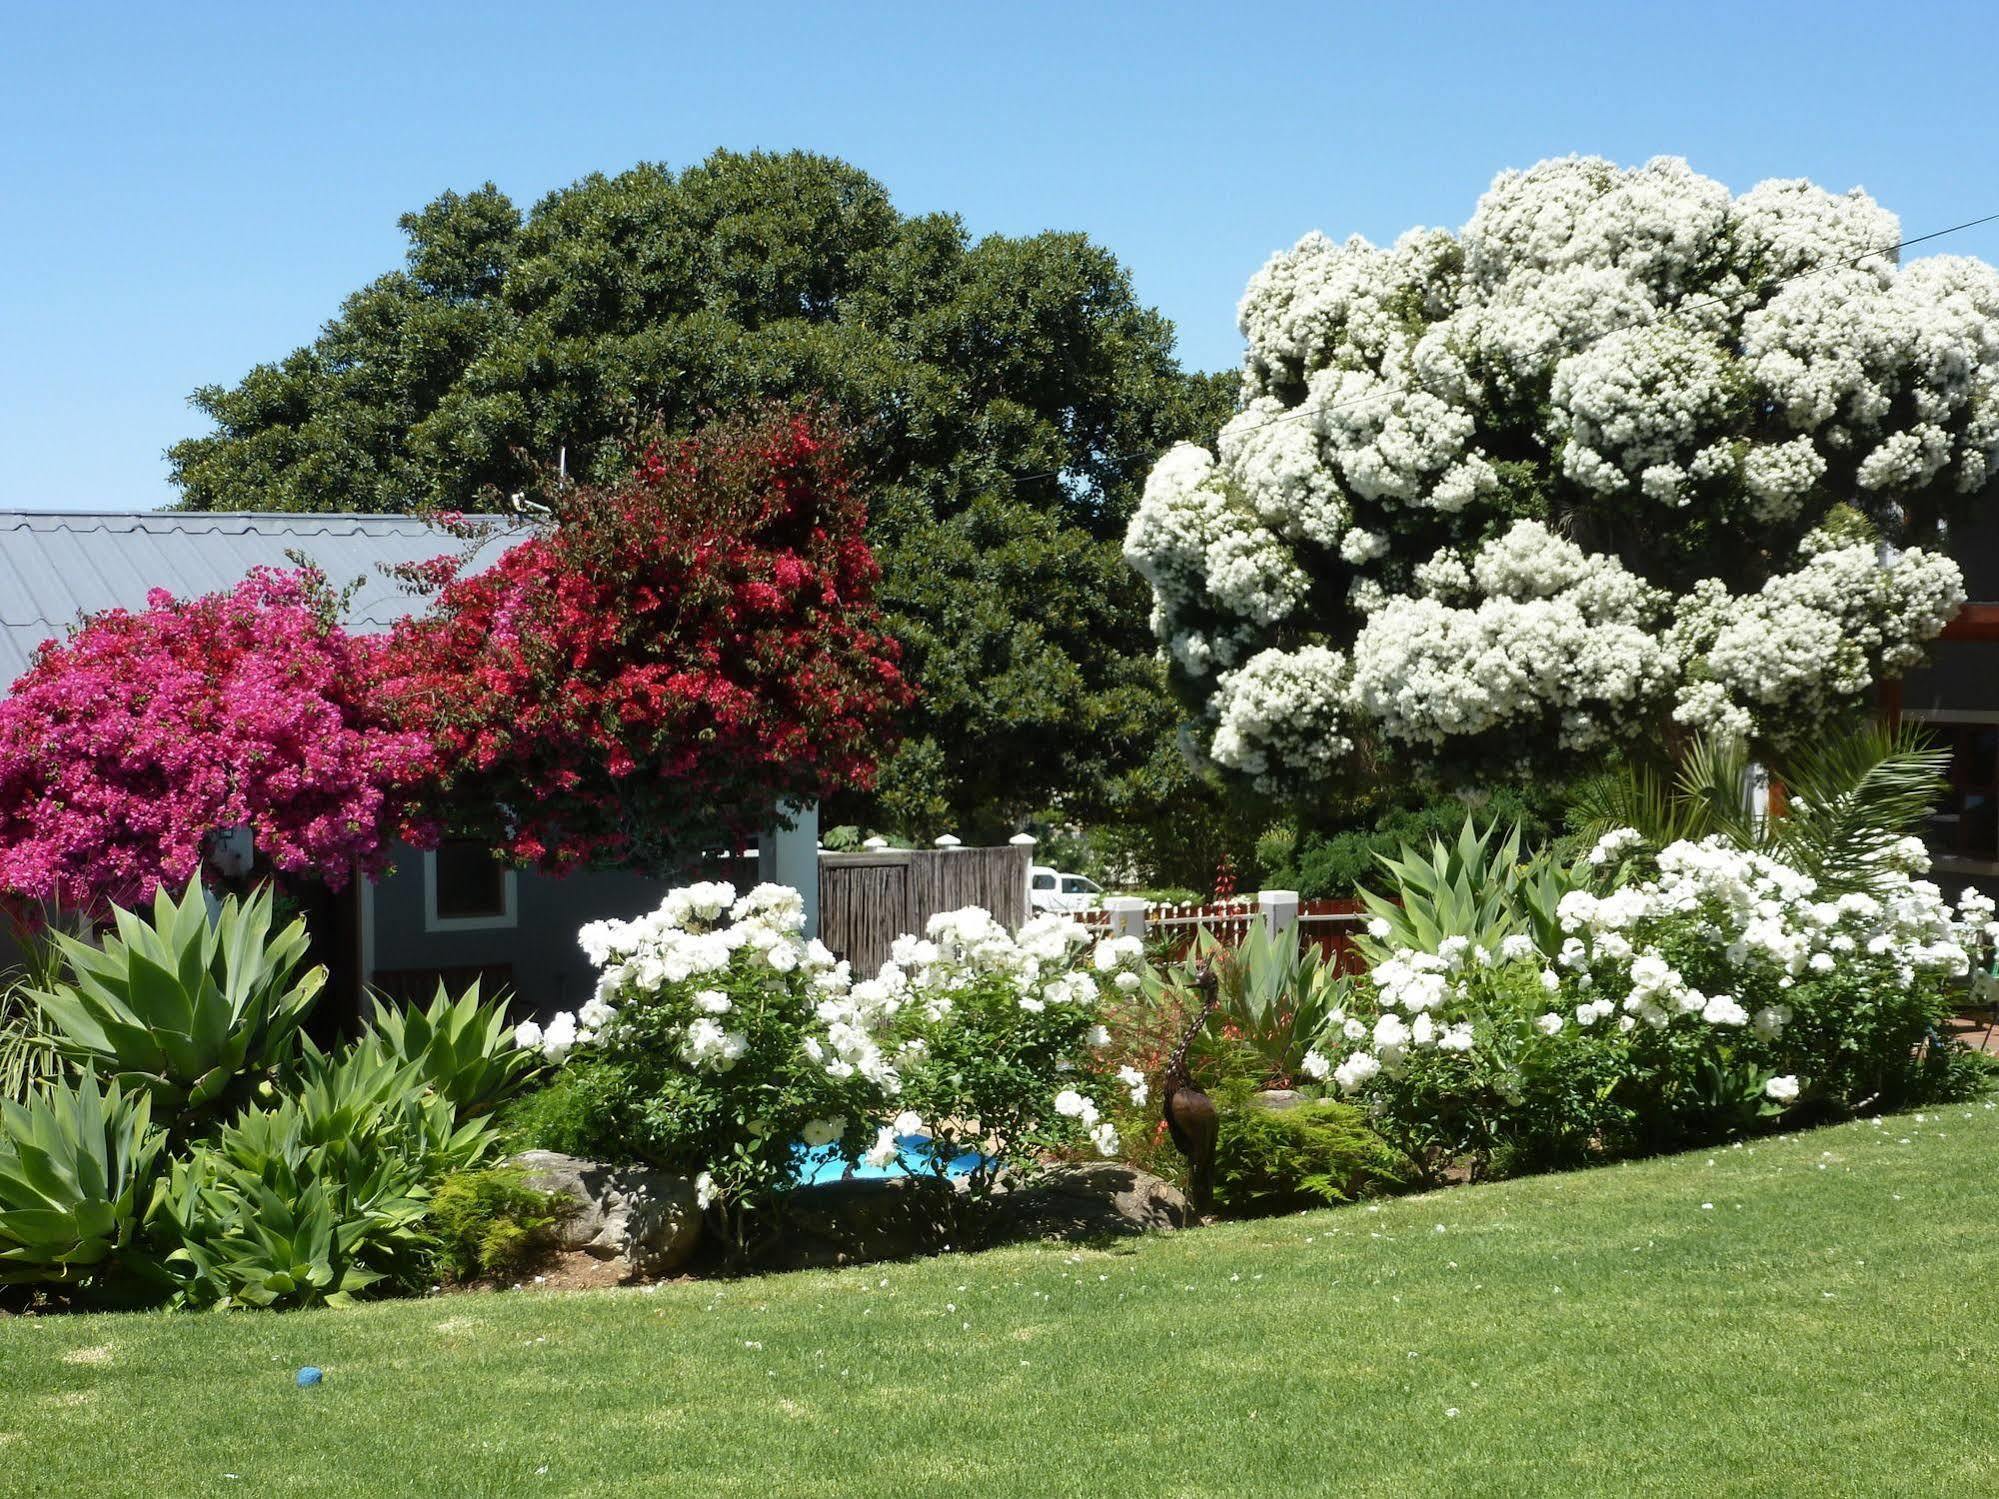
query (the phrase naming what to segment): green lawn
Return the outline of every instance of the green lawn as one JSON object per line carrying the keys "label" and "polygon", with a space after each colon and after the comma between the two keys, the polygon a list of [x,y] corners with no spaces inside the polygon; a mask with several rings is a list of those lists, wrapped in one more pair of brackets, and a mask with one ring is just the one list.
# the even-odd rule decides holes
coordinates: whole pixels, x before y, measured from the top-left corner
{"label": "green lawn", "polygon": [[[0,1494],[548,1494],[789,1495],[1990,1495],[1999,1492],[1999,1377],[1989,1322],[1999,1285],[1999,1110],[1977,1104],[1677,1158],[1169,1236],[1109,1252],[1031,1248],[842,1272],[616,1292],[461,1296],[331,1313],[0,1319]],[[326,1368],[323,1387],[296,1390],[292,1371],[309,1362]]]}

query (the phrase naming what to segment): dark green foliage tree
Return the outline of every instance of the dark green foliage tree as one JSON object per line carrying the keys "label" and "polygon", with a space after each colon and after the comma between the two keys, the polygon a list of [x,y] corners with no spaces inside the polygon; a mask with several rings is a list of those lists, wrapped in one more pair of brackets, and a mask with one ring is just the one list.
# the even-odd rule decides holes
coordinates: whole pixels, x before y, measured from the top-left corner
{"label": "dark green foliage tree", "polygon": [[571,475],[609,481],[626,462],[624,439],[654,417],[674,432],[758,400],[823,397],[856,429],[855,454],[874,490],[870,537],[884,554],[890,631],[909,642],[926,698],[909,720],[907,762],[889,771],[883,803],[915,826],[945,819],[981,831],[1063,792],[1087,794],[1105,768],[1142,763],[1152,735],[1145,600],[1117,562],[1116,546],[1155,455],[1180,437],[1210,437],[1233,403],[1234,377],[1185,376],[1174,361],[1171,325],[1137,301],[1117,259],[1078,233],[971,239],[955,215],[901,215],[876,180],[836,159],[814,155],[719,152],[682,172],[647,163],[611,178],[593,174],[522,212],[494,186],[445,195],[403,219],[407,264],[354,293],[311,345],[192,398],[216,428],[168,451],[186,506],[212,510],[478,510],[535,485],[563,453]]}
{"label": "dark green foliage tree", "polygon": [[1144,586],[1123,563],[1118,546],[1018,500],[984,496],[956,515],[912,528],[878,553],[884,576],[879,602],[904,646],[904,669],[923,686],[922,731],[883,772],[879,803],[892,824],[923,838],[948,830],[972,842],[1001,840],[1056,793],[1072,816],[1097,817],[1107,812],[1106,790],[1121,771],[1142,761],[1174,724],[1163,682],[1143,637]]}

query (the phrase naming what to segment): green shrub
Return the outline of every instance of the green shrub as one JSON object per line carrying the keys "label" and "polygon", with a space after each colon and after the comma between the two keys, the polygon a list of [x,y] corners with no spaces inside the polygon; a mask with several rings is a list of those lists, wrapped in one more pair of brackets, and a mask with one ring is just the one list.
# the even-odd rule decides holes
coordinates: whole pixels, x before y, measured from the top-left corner
{"label": "green shrub", "polygon": [[663,1060],[575,1058],[503,1107],[497,1122],[506,1151],[546,1150],[614,1164],[659,1164],[672,1150],[671,1134],[653,1130],[648,1123],[671,1068]]}
{"label": "green shrub", "polygon": [[577,1057],[503,1104],[496,1116],[502,1145],[511,1156],[522,1151],[553,1151],[627,1166],[641,1158],[624,1145],[621,1102],[635,1091],[600,1073],[625,1073],[624,1064]]}
{"label": "green shrub", "polygon": [[136,1282],[164,1283],[163,1269],[144,1236],[165,1135],[151,1124],[151,1098],[113,1085],[101,1091],[95,1073],[87,1069],[77,1083],[56,1082],[37,1090],[25,1105],[0,1100],[0,1284],[40,1283],[108,1294],[128,1293]]}
{"label": "green shrub", "polygon": [[1236,1086],[1217,1099],[1220,1125],[1216,1151],[1215,1198],[1218,1211],[1229,1217],[1259,1216],[1354,1200],[1368,1190],[1392,1186],[1399,1181],[1394,1155],[1368,1125],[1361,1110],[1335,1101],[1304,1099],[1283,1110],[1260,1106],[1250,1091]]}
{"label": "green shrub", "polygon": [[434,1190],[429,1208],[430,1230],[437,1242],[437,1261],[450,1280],[467,1281],[483,1277],[510,1278],[532,1268],[553,1250],[560,1222],[575,1212],[576,1204],[564,1194],[539,1192],[527,1185],[524,1171],[506,1167],[455,1173],[443,1179]]}
{"label": "green shrub", "polygon": [[179,1134],[202,1118],[226,1118],[290,1057],[300,1025],[326,980],[323,966],[301,971],[309,940],[301,920],[272,935],[272,896],[268,886],[243,901],[229,896],[212,918],[198,879],[176,900],[162,887],[149,918],[114,907],[116,932],[97,946],[62,933],[50,934],[68,976],[33,994],[62,1051],[80,1065],[89,1065],[129,1090],[145,1090],[163,1123]]}

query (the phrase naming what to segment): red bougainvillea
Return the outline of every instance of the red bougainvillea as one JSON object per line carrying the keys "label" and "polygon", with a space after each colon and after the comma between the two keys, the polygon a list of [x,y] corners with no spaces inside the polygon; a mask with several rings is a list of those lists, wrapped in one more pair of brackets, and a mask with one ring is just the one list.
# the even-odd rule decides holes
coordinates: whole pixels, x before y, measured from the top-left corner
{"label": "red bougainvillea", "polygon": [[398,731],[366,693],[373,643],[350,637],[333,622],[322,579],[313,573],[257,570],[231,592],[183,601],[155,589],[144,611],[113,610],[90,617],[65,640],[48,643],[0,706],[0,894],[90,911],[148,896],[158,882],[183,883],[200,865],[209,832],[245,825],[252,829],[260,867],[343,884],[354,865],[379,873],[393,838],[422,832],[412,825],[413,798],[430,778],[430,743],[424,735]]}
{"label": "red bougainvillea", "polygon": [[649,447],[629,480],[612,488],[559,490],[549,525],[478,574],[443,582],[429,610],[397,627],[379,661],[378,700],[401,722],[434,740],[449,822],[522,862],[557,869],[590,862],[663,867],[685,852],[754,828],[776,796],[804,800],[871,783],[884,719],[911,697],[871,603],[877,568],[862,537],[866,509],[850,479],[837,432],[814,414],[777,413],[713,425],[691,440]]}

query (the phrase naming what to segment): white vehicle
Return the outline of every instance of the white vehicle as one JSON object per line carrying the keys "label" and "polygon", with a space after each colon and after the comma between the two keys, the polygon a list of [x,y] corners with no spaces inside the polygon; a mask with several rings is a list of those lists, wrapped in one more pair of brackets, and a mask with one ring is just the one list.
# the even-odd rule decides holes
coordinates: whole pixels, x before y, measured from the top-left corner
{"label": "white vehicle", "polygon": [[1077,874],[1061,872],[1047,866],[1030,866],[1030,904],[1037,912],[1081,912],[1098,908],[1104,892],[1092,880]]}

